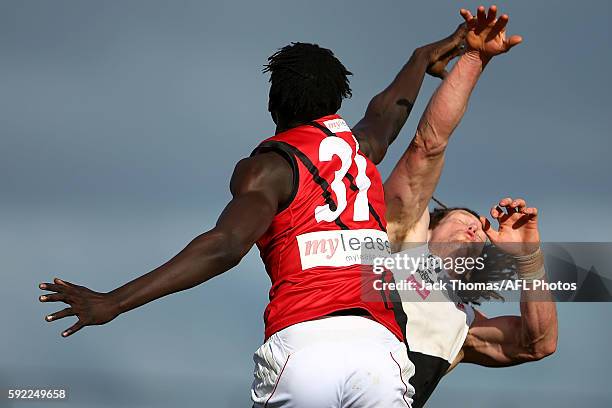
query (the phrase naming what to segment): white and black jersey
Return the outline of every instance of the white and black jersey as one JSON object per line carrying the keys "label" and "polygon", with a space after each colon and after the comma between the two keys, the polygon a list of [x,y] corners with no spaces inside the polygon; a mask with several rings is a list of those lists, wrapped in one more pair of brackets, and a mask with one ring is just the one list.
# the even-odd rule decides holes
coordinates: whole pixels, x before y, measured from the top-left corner
{"label": "white and black jersey", "polygon": [[[405,320],[405,335],[409,358],[415,366],[415,374],[409,381],[415,390],[412,408],[422,408],[460,351],[466,338],[470,326],[474,319],[474,310],[471,305],[461,302],[454,292],[438,290],[427,291],[407,290],[402,290],[400,296],[402,301],[401,306],[405,315],[402,320]],[[434,267],[429,268],[421,268],[408,276],[408,280],[416,280],[415,285],[420,286],[423,281],[433,283],[448,280],[448,275],[443,271],[438,273]],[[427,245],[397,253],[401,255],[406,254],[412,257],[431,257],[428,250]],[[407,278],[394,271],[396,282]],[[401,309],[395,315],[403,314]]]}

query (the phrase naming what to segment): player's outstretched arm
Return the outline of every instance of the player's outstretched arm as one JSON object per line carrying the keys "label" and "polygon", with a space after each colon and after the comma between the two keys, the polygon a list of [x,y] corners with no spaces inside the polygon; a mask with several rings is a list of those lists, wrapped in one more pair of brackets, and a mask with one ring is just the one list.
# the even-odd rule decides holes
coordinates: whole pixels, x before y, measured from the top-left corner
{"label": "player's outstretched arm", "polygon": [[40,302],[65,302],[69,307],[45,317],[48,322],[70,316],[77,316],[79,321],[61,334],[66,338],[85,326],[105,324],[121,314],[161,297],[196,286],[236,266],[257,240],[268,228],[279,207],[290,197],[293,181],[293,172],[288,162],[276,153],[270,152],[245,159],[238,163],[232,177],[231,186],[233,198],[223,211],[213,229],[197,237],[178,254],[162,266],[108,293],[102,293],[56,278],[53,283],[40,283],[39,288],[53,292],[40,296]]}
{"label": "player's outstretched arm", "polygon": [[518,271],[518,278],[530,285],[529,290],[522,290],[520,306],[521,315],[488,318],[476,310],[476,319],[469,330],[468,335],[462,349],[462,361],[487,366],[508,366],[541,359],[553,353],[556,349],[558,332],[556,308],[552,295],[543,285],[535,286],[534,281],[546,282],[542,255],[540,251],[540,241],[537,222],[538,209],[528,207],[523,199],[504,198],[491,209],[491,216],[499,222],[499,230],[494,230],[486,218],[480,217],[484,229],[492,243],[508,254],[517,257]]}
{"label": "player's outstretched arm", "polygon": [[390,144],[395,140],[406,121],[411,111],[419,92],[426,72],[433,76],[443,78],[447,73],[445,68],[449,61],[458,55],[466,33],[466,25],[462,24],[449,36],[441,40],[416,49],[411,56],[408,61],[387,88],[372,98],[363,117],[352,129],[360,144],[360,150],[370,158],[376,164],[382,160]]}
{"label": "player's outstretched arm", "polygon": [[520,36],[512,36],[506,39],[505,30],[508,19],[507,14],[497,18],[497,7],[492,5],[486,14],[485,9],[481,5],[475,19],[468,10],[461,9],[461,14],[466,21],[468,29],[466,36],[467,49],[444,80],[433,94],[420,120],[414,138],[385,183],[385,194],[389,237],[392,242],[420,242],[425,239],[429,220],[427,210],[427,205],[438,183],[444,163],[444,156],[450,137],[465,113],[470,96],[486,64],[495,56],[506,52],[522,41]]}

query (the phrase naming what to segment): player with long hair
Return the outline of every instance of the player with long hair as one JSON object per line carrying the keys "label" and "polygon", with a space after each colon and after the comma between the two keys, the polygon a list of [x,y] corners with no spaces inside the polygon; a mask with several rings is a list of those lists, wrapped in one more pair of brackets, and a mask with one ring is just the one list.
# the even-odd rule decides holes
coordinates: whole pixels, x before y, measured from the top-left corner
{"label": "player with long hair", "polygon": [[[486,65],[495,57],[506,52],[523,40],[520,36],[506,36],[507,15],[497,16],[497,8],[493,6],[487,11],[480,5],[475,18],[466,10],[460,11],[467,23],[466,50],[432,97],[420,121],[414,138],[385,183],[389,240],[397,254],[455,259],[480,256],[487,240],[513,259],[519,279],[531,287],[521,291],[520,316],[487,317],[473,306],[479,300],[497,296],[494,291],[460,293],[451,291],[423,291],[409,290],[401,292],[401,308],[408,318],[404,324],[409,357],[415,366],[415,374],[409,379],[415,390],[413,408],[423,406],[443,376],[460,362],[465,362],[494,367],[507,366],[538,360],[554,353],[557,340],[557,320],[555,304],[549,291],[532,283],[545,280],[543,257],[540,248],[537,208],[529,207],[524,199],[507,197],[500,200],[491,208],[490,214],[499,224],[496,230],[488,220],[468,208],[460,207],[441,208],[430,213],[427,207],[439,180],[449,139],[465,112],[470,95]],[[432,284],[454,280],[482,281],[503,279],[508,276],[485,276],[474,269],[467,272],[445,268],[423,268],[413,275],[416,288],[425,281]],[[489,125],[494,119],[482,118],[483,124]],[[504,164],[498,171],[507,172]]]}

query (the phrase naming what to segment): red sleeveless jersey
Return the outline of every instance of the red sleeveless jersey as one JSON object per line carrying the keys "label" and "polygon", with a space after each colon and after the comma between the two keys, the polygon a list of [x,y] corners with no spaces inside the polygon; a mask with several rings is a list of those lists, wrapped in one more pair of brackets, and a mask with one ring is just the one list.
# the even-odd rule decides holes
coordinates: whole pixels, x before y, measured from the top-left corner
{"label": "red sleeveless jersey", "polygon": [[350,129],[340,115],[330,115],[278,134],[262,142],[252,153],[275,151],[283,155],[293,166],[294,188],[289,205],[279,210],[268,230],[257,242],[261,256],[272,283],[269,295],[270,301],[264,315],[266,339],[279,330],[297,323],[314,319],[347,309],[362,309],[391,331],[402,342],[404,338],[386,294],[376,293],[372,280],[381,278],[361,258],[363,245],[380,252],[382,257],[389,253],[389,242],[386,232],[385,207],[382,180],[374,164],[358,150],[359,146]]}

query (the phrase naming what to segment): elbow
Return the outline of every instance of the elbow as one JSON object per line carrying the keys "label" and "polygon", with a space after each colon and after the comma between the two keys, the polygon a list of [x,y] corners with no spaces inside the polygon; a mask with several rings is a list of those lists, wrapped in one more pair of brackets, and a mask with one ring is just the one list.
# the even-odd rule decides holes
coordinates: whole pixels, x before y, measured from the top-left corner
{"label": "elbow", "polygon": [[534,360],[540,360],[551,355],[555,353],[557,349],[558,338],[558,334],[556,325],[542,337],[537,341],[531,344],[532,355]]}
{"label": "elbow", "polygon": [[244,240],[240,238],[237,234],[230,231],[225,231],[214,229],[196,238],[192,243],[193,249],[196,256],[206,254],[206,262],[212,262],[220,266],[224,270],[230,269],[238,265],[242,259],[250,249],[250,245],[244,244]]}
{"label": "elbow", "polygon": [[539,346],[535,352],[535,356],[537,360],[540,360],[551,355],[555,353],[557,348],[557,342],[555,338],[554,340],[550,341],[547,342]]}
{"label": "elbow", "polygon": [[434,137],[423,137],[422,133],[417,130],[417,132],[409,148],[414,150],[418,156],[430,159],[439,157],[443,155],[448,145],[448,140],[444,140],[443,138],[437,137],[437,134],[433,131]]}
{"label": "elbow", "polygon": [[224,233],[222,239],[223,241],[221,255],[227,264],[228,268],[232,268],[238,265],[242,259],[249,251],[252,245],[245,243],[243,238],[238,235],[232,232]]}
{"label": "elbow", "polygon": [[520,362],[529,362],[538,361],[543,359],[555,353],[557,348],[557,343],[556,339],[552,341],[541,342],[543,343],[535,345],[526,353],[519,358]]}
{"label": "elbow", "polygon": [[437,143],[426,147],[424,151],[424,154],[426,158],[437,158],[444,154],[446,150],[448,143],[446,142],[440,142],[442,143]]}

